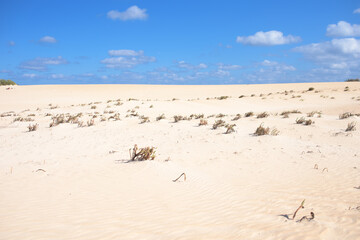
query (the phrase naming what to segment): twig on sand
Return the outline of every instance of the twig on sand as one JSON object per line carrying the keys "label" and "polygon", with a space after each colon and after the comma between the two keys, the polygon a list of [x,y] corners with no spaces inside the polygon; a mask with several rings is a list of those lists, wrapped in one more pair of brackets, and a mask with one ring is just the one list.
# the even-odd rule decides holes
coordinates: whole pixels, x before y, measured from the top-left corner
{"label": "twig on sand", "polygon": [[181,178],[183,175],[184,177],[184,181],[186,181],[186,175],[187,174],[183,173],[176,179],[172,181],[175,182]]}
{"label": "twig on sand", "polygon": [[301,222],[306,219],[306,220],[310,221],[314,219],[315,217],[315,215],[312,211],[310,214],[311,216],[310,217],[304,216],[299,220],[296,222]]}
{"label": "twig on sand", "polygon": [[305,199],[304,199],[301,204],[294,213],[292,219],[295,219],[295,217],[298,211],[302,208],[304,208],[304,205]]}
{"label": "twig on sand", "polygon": [[39,171],[43,172],[47,172],[43,169],[37,169],[36,172],[41,172]]}
{"label": "twig on sand", "polygon": [[318,169],[318,164],[315,164],[314,167],[314,169]]}

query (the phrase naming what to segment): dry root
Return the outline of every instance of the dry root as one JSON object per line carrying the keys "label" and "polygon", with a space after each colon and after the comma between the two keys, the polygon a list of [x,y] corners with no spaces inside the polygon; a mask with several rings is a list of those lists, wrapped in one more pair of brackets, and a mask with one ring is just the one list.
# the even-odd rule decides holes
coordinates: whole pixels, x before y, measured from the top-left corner
{"label": "dry root", "polygon": [[183,173],[176,179],[172,181],[175,182],[181,178],[183,175],[184,177],[184,181],[186,181],[186,175],[187,174]]}
{"label": "dry root", "polygon": [[297,212],[302,208],[304,208],[304,205],[305,199],[304,199],[301,204],[294,213],[292,219],[295,219]]}

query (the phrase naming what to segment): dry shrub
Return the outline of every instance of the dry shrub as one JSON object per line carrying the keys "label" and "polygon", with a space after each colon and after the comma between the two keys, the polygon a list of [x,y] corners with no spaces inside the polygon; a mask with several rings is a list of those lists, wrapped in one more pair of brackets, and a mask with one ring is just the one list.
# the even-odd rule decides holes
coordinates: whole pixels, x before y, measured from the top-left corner
{"label": "dry shrub", "polygon": [[180,121],[185,119],[184,118],[184,117],[180,115],[175,115],[174,117],[173,115],[174,121],[175,123]]}
{"label": "dry shrub", "polygon": [[227,115],[221,113],[217,115],[216,114],[216,118],[221,118],[226,116]]}
{"label": "dry shrub", "polygon": [[247,112],[246,114],[245,112],[245,117],[250,117],[254,115],[254,113],[252,112]]}
{"label": "dry shrub", "polygon": [[265,118],[269,116],[270,115],[266,112],[263,112],[259,114],[258,113],[257,118]]}
{"label": "dry shrub", "polygon": [[316,122],[314,121],[313,121],[310,119],[306,120],[305,119],[304,125],[310,125]]}
{"label": "dry shrub", "polygon": [[179,115],[175,115],[174,117],[174,121],[175,123],[178,122],[182,120],[190,120],[193,118]]}
{"label": "dry shrub", "polygon": [[272,129],[270,134],[274,136],[277,136],[280,132],[278,129],[274,128]]}
{"label": "dry shrub", "polygon": [[199,126],[203,126],[208,124],[207,120],[203,119],[200,119]]}
{"label": "dry shrub", "polygon": [[302,118],[297,118],[296,120],[296,124],[302,124],[306,121],[304,117],[300,117]]}
{"label": "dry shrub", "polygon": [[237,114],[232,120],[231,118],[231,121],[235,121],[240,119],[241,118],[241,114]]}
{"label": "dry shrub", "polygon": [[161,121],[159,120],[165,119],[165,115],[163,114],[159,115],[156,119],[156,121]]}
{"label": "dry shrub", "polygon": [[233,132],[235,132],[234,126],[235,128],[236,124],[228,124],[225,126],[227,129],[225,133],[225,134],[229,134]]}
{"label": "dry shrub", "polygon": [[225,99],[230,98],[230,96],[219,96],[221,97],[216,97],[217,100],[227,100]]}
{"label": "dry shrub", "polygon": [[213,129],[217,129],[219,127],[225,126],[225,121],[224,121],[220,119],[216,121],[215,122],[212,127]]}
{"label": "dry shrub", "polygon": [[356,129],[356,122],[351,122],[349,123],[348,124],[346,130],[347,131],[355,131]]}
{"label": "dry shrub", "polygon": [[120,119],[120,114],[119,113],[115,113],[115,114],[109,117],[108,116],[108,120],[113,119],[114,121],[118,121],[122,119]]}
{"label": "dry shrub", "polygon": [[192,118],[199,119],[204,118],[204,114],[191,114],[190,117]]}
{"label": "dry shrub", "polygon": [[89,127],[94,125],[95,123],[94,119],[90,119],[92,120],[87,121],[87,126]]}
{"label": "dry shrub", "polygon": [[322,114],[321,111],[313,111],[309,113],[307,113],[307,117],[312,117],[316,114],[318,114],[318,116]]}
{"label": "dry shrub", "polygon": [[254,133],[255,136],[268,135],[270,132],[270,128],[268,127],[265,128],[265,126],[264,128],[262,123],[256,130]]}
{"label": "dry shrub", "polygon": [[138,118],[141,119],[140,125],[141,124],[145,123],[150,122],[150,121],[149,117],[141,116]]}
{"label": "dry shrub", "polygon": [[12,121],[16,122],[17,121],[23,122],[27,122],[34,121],[34,119],[30,118],[16,117],[18,118],[16,118]]}
{"label": "dry shrub", "polygon": [[29,124],[28,129],[29,132],[34,131],[36,131],[38,127],[38,126],[37,122],[36,124]]}
{"label": "dry shrub", "polygon": [[150,160],[154,160],[155,158],[155,152],[156,152],[154,147],[150,147],[140,148],[140,150],[136,144],[135,144],[133,149],[129,149],[130,157],[130,161],[139,161]]}
{"label": "dry shrub", "polygon": [[350,117],[354,115],[355,114],[353,114],[349,112],[344,112],[346,113],[343,113],[339,115],[339,119],[345,119]]}
{"label": "dry shrub", "polygon": [[50,123],[49,127],[54,127],[60,124],[64,123],[68,123],[77,124],[79,121],[79,119],[82,115],[82,113],[79,113],[75,115],[69,115],[69,114],[65,116],[64,114],[59,114],[55,116],[52,117],[52,123]]}
{"label": "dry shrub", "polygon": [[293,114],[302,113],[298,110],[292,110],[290,111],[284,111],[279,115],[283,115],[281,116],[286,115]]}

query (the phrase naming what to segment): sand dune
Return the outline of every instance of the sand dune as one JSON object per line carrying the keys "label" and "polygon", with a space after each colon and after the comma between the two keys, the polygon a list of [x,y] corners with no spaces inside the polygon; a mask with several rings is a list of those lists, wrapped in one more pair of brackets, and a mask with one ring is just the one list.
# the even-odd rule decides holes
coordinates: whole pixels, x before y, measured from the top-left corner
{"label": "sand dune", "polygon": [[[360,153],[359,146],[360,83],[303,83],[291,84],[221,86],[161,86],[127,85],[41,86],[17,86],[12,90],[0,89],[0,239],[212,239],[360,239]],[[154,161],[129,162],[129,150],[136,143],[139,147],[156,146],[156,157]],[[64,119],[82,113],[75,123],[62,123],[49,128],[54,116],[64,114]],[[199,126],[200,118],[174,122],[173,115],[188,116],[192,114],[203,114],[209,125]],[[279,131],[278,135],[253,136],[259,124]],[[226,127],[212,128],[213,123],[221,118],[228,124],[236,124],[234,133],[226,134]],[[290,217],[305,198],[305,208],[298,211],[295,221]],[[314,121],[311,125],[295,124],[300,117]],[[314,211],[315,220],[296,222],[303,216],[309,216]],[[346,131],[349,122],[356,122],[358,130]],[[28,124],[39,124],[36,131],[28,132]],[[172,181],[184,172],[187,180]],[[345,112],[352,113],[348,118],[339,119],[339,115]],[[286,118],[281,112],[297,110],[301,113],[289,113]],[[256,118],[262,111],[270,115],[265,118]],[[141,116],[149,117],[150,122],[141,123]],[[254,115],[246,118],[244,113],[253,111]],[[92,119],[95,125],[87,127],[87,122]],[[167,118],[155,121],[162,113]],[[83,122],[84,127],[79,127],[77,122]],[[233,120],[237,113],[241,118]]]}

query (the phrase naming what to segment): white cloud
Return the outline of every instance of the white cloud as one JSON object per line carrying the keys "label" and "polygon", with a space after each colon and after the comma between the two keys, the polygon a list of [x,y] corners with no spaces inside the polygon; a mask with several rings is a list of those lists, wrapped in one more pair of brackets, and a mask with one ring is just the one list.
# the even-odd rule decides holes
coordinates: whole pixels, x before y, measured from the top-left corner
{"label": "white cloud", "polygon": [[23,77],[28,78],[34,78],[38,75],[32,73],[30,73],[32,74],[26,73],[22,75]]}
{"label": "white cloud", "polygon": [[333,40],[320,43],[315,43],[294,48],[295,51],[302,52],[305,56],[309,58],[317,61],[330,60],[336,60],[342,58],[360,58],[360,40],[353,38],[343,38],[341,39],[333,39]]}
{"label": "white cloud", "polygon": [[344,21],[340,21],[336,24],[332,24],[328,25],[326,35],[332,37],[347,37],[360,36],[360,25],[353,24],[353,25]]}
{"label": "white cloud", "polygon": [[144,64],[157,61],[155,57],[153,57],[145,56],[143,51],[142,50],[138,51],[130,50],[110,50],[109,53],[110,56],[119,56],[117,57],[112,57],[101,60],[101,63],[106,64],[107,69],[108,68],[130,68],[135,67],[135,66],[140,64]]}
{"label": "white cloud", "polygon": [[42,37],[39,41],[39,42],[44,43],[55,43],[58,41],[53,37],[49,36],[46,36]]}
{"label": "white cloud", "polygon": [[14,41],[10,41],[8,42],[9,46],[15,46],[15,42]]}
{"label": "white cloud", "polygon": [[129,50],[124,49],[122,50],[109,50],[108,53],[110,56],[139,56],[144,54],[145,53],[141,50],[139,51]]}
{"label": "white cloud", "polygon": [[54,79],[60,79],[64,78],[64,75],[62,74],[51,74],[50,77]]}
{"label": "white cloud", "polygon": [[60,56],[52,58],[41,58],[39,57],[32,60],[26,61],[20,64],[20,68],[25,69],[27,69],[39,71],[46,71],[47,69],[47,65],[54,65],[67,64],[68,62],[68,61]]}
{"label": "white cloud", "polygon": [[322,65],[328,68],[341,69],[345,68],[354,70],[360,67],[360,40],[353,38],[343,38],[341,39],[333,39],[333,40],[320,43],[315,43],[307,45],[294,48],[294,52],[295,51],[303,53],[306,58],[320,65]]}
{"label": "white cloud", "polygon": [[107,17],[113,20],[121,20],[123,21],[140,19],[138,20],[145,20],[148,16],[146,13],[146,9],[141,9],[135,5],[130,7],[125,11],[124,12],[120,12],[116,10],[112,10],[107,13]]}
{"label": "white cloud", "polygon": [[360,14],[360,8],[356,9],[355,9],[353,13],[356,14],[356,13]]}
{"label": "white cloud", "polygon": [[285,64],[283,63],[279,63],[275,61],[271,61],[266,59],[258,65],[265,67],[266,67],[272,70],[272,71],[276,71],[280,73],[280,72],[287,71],[294,71],[297,69],[294,66]]}
{"label": "white cloud", "polygon": [[301,37],[295,36],[290,35],[284,36],[282,32],[273,30],[273,31],[264,32],[262,31],[258,32],[251,36],[238,36],[236,41],[245,45],[262,46],[281,45],[285,44],[296,43],[301,41]]}
{"label": "white cloud", "polygon": [[80,74],[80,76],[85,77],[93,77],[96,75],[92,73],[82,73],[84,74]]}
{"label": "white cloud", "polygon": [[197,65],[194,65],[187,63],[184,61],[176,61],[176,66],[180,68],[184,68],[190,70],[201,69],[205,69],[209,66],[205,65],[207,64],[201,63]]}
{"label": "white cloud", "polygon": [[240,65],[234,65],[228,64],[218,63],[218,68],[222,70],[236,70],[244,68]]}

